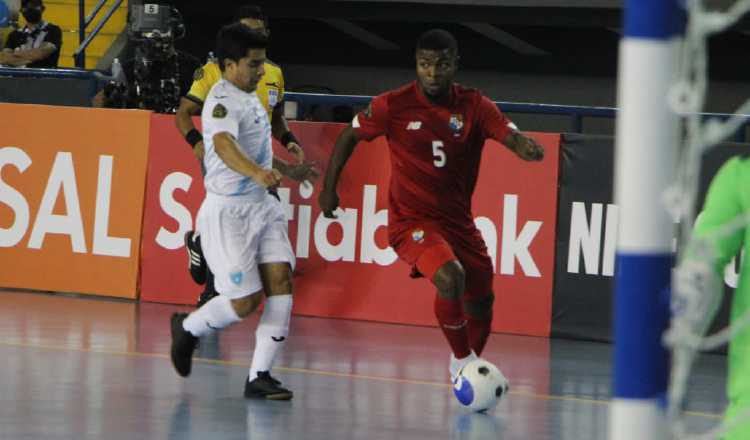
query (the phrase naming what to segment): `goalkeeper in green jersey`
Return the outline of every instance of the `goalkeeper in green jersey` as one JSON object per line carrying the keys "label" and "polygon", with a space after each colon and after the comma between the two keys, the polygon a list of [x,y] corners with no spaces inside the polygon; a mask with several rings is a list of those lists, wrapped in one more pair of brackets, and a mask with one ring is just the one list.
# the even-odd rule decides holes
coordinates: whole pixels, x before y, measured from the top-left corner
{"label": "goalkeeper in green jersey", "polygon": [[[672,304],[674,314],[667,340],[677,348],[704,334],[711,322],[720,304],[724,288],[723,279],[724,269],[744,246],[738,285],[733,298],[730,323],[738,323],[750,310],[750,201],[750,156],[732,158],[723,165],[710,184],[703,210],[698,219],[687,249],[675,273]],[[729,405],[724,419],[730,428],[723,439],[728,440],[750,439],[750,417],[741,413],[750,410],[750,326],[742,328],[729,344],[728,367],[728,390]],[[749,423],[745,423],[735,416],[747,419]]]}

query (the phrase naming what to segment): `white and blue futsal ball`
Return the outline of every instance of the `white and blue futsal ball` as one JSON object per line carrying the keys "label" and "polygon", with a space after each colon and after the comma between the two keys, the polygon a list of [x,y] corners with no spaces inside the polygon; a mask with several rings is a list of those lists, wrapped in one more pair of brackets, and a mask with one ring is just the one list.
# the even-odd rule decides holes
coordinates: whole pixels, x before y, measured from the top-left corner
{"label": "white and blue futsal ball", "polygon": [[486,411],[495,407],[499,400],[503,398],[508,392],[509,385],[508,381],[499,369],[493,364],[481,358],[470,362],[460,370],[454,381],[453,386],[454,394],[461,405],[473,411],[480,412]]}

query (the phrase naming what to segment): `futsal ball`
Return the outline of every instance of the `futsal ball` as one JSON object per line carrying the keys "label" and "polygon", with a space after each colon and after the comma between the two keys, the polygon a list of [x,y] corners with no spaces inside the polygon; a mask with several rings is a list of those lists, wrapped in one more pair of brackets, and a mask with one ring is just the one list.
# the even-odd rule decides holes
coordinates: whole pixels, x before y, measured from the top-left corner
{"label": "futsal ball", "polygon": [[468,363],[464,368],[460,370],[453,384],[453,388],[454,394],[461,405],[473,411],[480,412],[486,411],[495,407],[499,400],[505,396],[508,391],[509,385],[508,381],[499,369],[493,364],[483,359],[478,359]]}

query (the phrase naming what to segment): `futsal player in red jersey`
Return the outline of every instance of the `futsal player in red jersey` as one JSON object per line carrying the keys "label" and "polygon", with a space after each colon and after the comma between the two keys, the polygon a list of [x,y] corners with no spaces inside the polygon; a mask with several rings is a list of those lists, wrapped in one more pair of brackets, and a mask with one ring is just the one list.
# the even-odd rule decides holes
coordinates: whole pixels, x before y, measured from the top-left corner
{"label": "futsal player in red jersey", "polygon": [[434,306],[436,318],[452,350],[449,368],[452,380],[464,365],[481,354],[490,332],[494,297],[492,289],[493,266],[484,242],[472,219],[471,200],[477,179],[482,151],[486,138],[499,141],[525,161],[541,161],[545,153],[541,145],[517,131],[514,124],[504,116],[493,102],[476,90],[453,83],[459,58],[456,39],[447,31],[436,29],[424,33],[418,40],[416,50],[416,81],[375,97],[365,111],[359,113],[337,138],[328,166],[319,204],[326,217],[333,217],[339,203],[336,187],[343,168],[358,142],[385,136],[388,142],[392,167],[389,195],[389,242],[400,258],[412,266],[412,277],[423,276],[432,281],[437,290]]}

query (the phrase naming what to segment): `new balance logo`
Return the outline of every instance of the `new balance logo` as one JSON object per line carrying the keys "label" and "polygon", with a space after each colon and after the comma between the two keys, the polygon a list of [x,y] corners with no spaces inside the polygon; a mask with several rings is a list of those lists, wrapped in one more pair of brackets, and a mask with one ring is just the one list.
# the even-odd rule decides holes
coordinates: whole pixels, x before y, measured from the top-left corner
{"label": "new balance logo", "polygon": [[406,130],[419,130],[421,127],[421,121],[412,121],[407,125]]}

